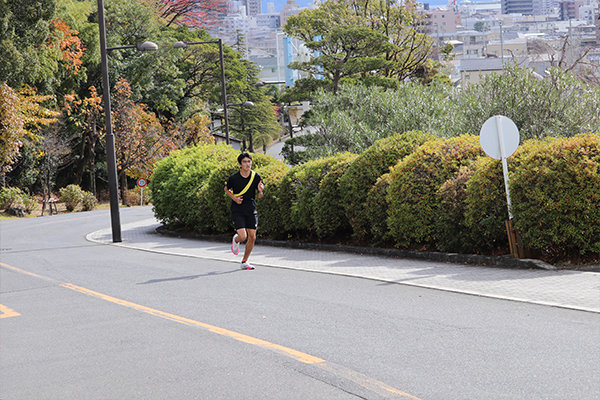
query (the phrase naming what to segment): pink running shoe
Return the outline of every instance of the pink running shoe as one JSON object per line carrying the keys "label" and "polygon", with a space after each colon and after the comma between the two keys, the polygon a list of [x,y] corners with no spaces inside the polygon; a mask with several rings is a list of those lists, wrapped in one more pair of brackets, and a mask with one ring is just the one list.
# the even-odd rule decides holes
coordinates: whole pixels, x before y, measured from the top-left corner
{"label": "pink running shoe", "polygon": [[237,236],[238,238],[237,232],[233,237],[231,246],[231,250],[234,255],[238,255],[239,253],[239,244],[236,240]]}
{"label": "pink running shoe", "polygon": [[247,262],[242,262],[241,265],[241,269],[246,270],[254,270],[255,268]]}

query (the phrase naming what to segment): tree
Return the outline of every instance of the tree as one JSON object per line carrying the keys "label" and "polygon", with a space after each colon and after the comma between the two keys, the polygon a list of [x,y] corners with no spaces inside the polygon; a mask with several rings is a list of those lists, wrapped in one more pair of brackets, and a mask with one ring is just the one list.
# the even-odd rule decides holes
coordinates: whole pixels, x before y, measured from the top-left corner
{"label": "tree", "polygon": [[184,140],[181,147],[191,146],[201,144],[214,144],[214,139],[210,132],[208,125],[210,124],[210,119],[205,114],[198,112],[184,122],[181,128],[182,133],[180,137]]}
{"label": "tree", "polygon": [[600,87],[585,84],[572,73],[556,67],[550,69],[547,76],[542,79],[536,78],[530,70],[515,65],[506,67],[503,74],[490,74],[477,84],[468,85],[455,98],[456,106],[461,110],[460,120],[454,125],[464,132],[477,133],[486,119],[494,115],[504,115],[512,119],[519,128],[522,140],[534,138],[555,137],[570,137],[581,133],[600,132]]}
{"label": "tree", "polygon": [[102,97],[98,95],[96,88],[92,85],[89,89],[89,95],[81,100],[77,99],[73,94],[65,97],[64,111],[68,123],[72,125],[74,133],[74,145],[73,152],[75,157],[73,183],[80,185],[86,168],[90,175],[90,189],[92,193],[96,194],[96,167],[97,147],[103,134],[102,121],[103,108],[102,103]]}
{"label": "tree", "polygon": [[386,67],[382,76],[400,81],[413,77],[421,75],[424,68],[435,68],[430,65],[426,67],[434,49],[433,42],[429,36],[419,31],[424,17],[416,11],[416,2],[412,0],[403,1],[397,0],[353,0],[353,5],[356,13],[366,19],[366,23],[371,29],[383,33],[388,39],[392,45],[385,53]]}
{"label": "tree", "polygon": [[[290,35],[304,41],[306,47],[319,53],[306,62],[296,62],[291,64],[292,68],[299,69],[315,75],[324,75],[326,81],[330,82],[331,90],[336,93],[341,81],[361,81],[367,84],[388,87],[397,87],[398,83],[408,78],[423,78],[424,71],[435,70],[430,59],[434,49],[432,40],[418,30],[421,19],[412,0],[405,3],[395,0],[356,0],[352,1],[330,0],[320,4],[316,10],[306,10],[296,16],[290,17],[284,29]],[[313,89],[316,83],[302,82],[304,88]],[[326,88],[326,83],[318,86]],[[298,97],[298,93],[294,93],[293,97]]]}
{"label": "tree", "polygon": [[239,59],[239,66],[228,79],[229,84],[227,89],[228,99],[228,104],[240,104],[247,101],[254,103],[254,107],[235,106],[229,109],[229,119],[230,129],[246,142],[247,147],[250,151],[254,151],[256,145],[267,145],[278,136],[281,129],[272,103],[264,88],[257,86],[259,79],[259,71],[256,65],[247,60]]}
{"label": "tree", "polygon": [[162,127],[155,114],[149,112],[144,105],[135,103],[132,99],[131,85],[124,79],[120,78],[115,87],[114,106],[114,121],[115,149],[117,161],[118,175],[120,179],[123,204],[127,204],[127,176],[138,178],[151,176],[155,162],[164,157],[172,150],[176,148],[177,138],[166,136]]}
{"label": "tree", "polygon": [[205,28],[214,25],[217,20],[218,13],[225,13],[228,5],[227,1],[221,0],[154,0],[155,6],[160,16],[166,20],[167,27],[174,23],[182,23],[194,27],[201,27]]}
{"label": "tree", "polygon": [[51,94],[55,81],[54,76],[58,69],[58,64],[62,58],[60,50],[49,47],[48,42],[50,34],[50,23],[54,18],[56,10],[56,0],[2,0],[0,6],[0,82],[5,82],[13,88],[20,88],[24,83],[34,87],[44,94]]}
{"label": "tree", "polygon": [[11,167],[17,159],[19,153],[19,149],[22,145],[22,140],[26,134],[24,117],[19,109],[19,96],[4,82],[0,87],[0,183],[1,187],[5,187],[5,174],[10,171]]}
{"label": "tree", "polygon": [[483,21],[479,21],[474,24],[474,30],[480,32],[486,32],[490,30],[489,26]]}
{"label": "tree", "polygon": [[328,0],[315,9],[303,11],[299,14],[289,18],[283,30],[289,35],[301,39],[307,48],[318,54],[306,62],[294,62],[290,64],[291,68],[308,72],[314,75],[323,75],[332,82],[332,90],[336,94],[341,78],[380,69],[385,66],[385,60],[380,56],[390,49],[391,45],[385,35],[366,26],[363,20],[356,15],[348,2],[340,0]]}

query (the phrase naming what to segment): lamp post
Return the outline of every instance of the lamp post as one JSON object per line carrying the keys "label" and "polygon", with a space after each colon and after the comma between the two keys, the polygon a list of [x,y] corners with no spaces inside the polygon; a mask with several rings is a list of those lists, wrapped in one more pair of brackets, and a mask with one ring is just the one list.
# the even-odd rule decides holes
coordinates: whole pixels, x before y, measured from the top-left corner
{"label": "lamp post", "polygon": [[157,45],[151,42],[145,42],[134,45],[111,47],[107,48],[106,43],[106,29],[103,0],[97,0],[98,10],[99,35],[101,51],[101,62],[103,89],[106,135],[107,168],[110,200],[110,209],[112,233],[112,238],[113,242],[122,242],[119,210],[118,187],[116,162],[115,145],[114,137],[112,129],[111,110],[110,89],[108,70],[108,57],[107,52],[111,50],[130,48],[136,48],[141,51],[148,51],[157,50]]}
{"label": "lamp post", "polygon": [[225,127],[225,131],[226,143],[230,145],[229,134],[228,109],[227,101],[226,88],[226,83],[224,65],[224,60],[222,40],[218,38],[217,40],[207,41],[192,42],[178,41],[172,46],[177,49],[182,48],[186,48],[191,45],[208,44],[216,43],[219,47],[220,70],[221,80],[221,84],[222,98],[224,119]]}

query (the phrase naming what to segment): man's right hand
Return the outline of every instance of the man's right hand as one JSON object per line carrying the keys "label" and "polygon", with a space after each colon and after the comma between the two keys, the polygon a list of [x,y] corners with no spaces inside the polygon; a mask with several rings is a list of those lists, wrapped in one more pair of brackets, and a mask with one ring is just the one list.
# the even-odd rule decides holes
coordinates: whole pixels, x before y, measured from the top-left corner
{"label": "man's right hand", "polygon": [[238,204],[242,204],[243,200],[243,196],[234,196],[234,201]]}

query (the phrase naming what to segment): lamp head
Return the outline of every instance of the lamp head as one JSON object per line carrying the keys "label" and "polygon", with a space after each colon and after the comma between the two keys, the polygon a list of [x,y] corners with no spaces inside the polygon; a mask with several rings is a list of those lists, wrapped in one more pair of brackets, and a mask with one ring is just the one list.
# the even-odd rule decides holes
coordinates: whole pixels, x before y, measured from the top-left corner
{"label": "lamp head", "polygon": [[177,41],[173,46],[175,49],[186,48],[189,46],[186,42],[182,41]]}
{"label": "lamp head", "polygon": [[142,51],[154,51],[158,50],[158,45],[150,41],[145,41],[143,42],[138,42],[136,45],[137,50]]}

